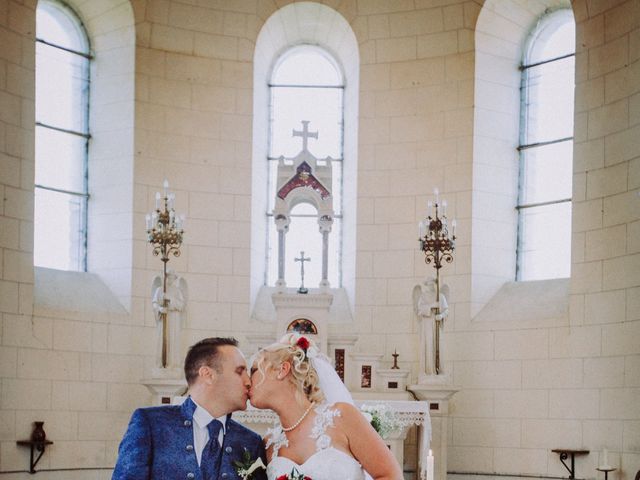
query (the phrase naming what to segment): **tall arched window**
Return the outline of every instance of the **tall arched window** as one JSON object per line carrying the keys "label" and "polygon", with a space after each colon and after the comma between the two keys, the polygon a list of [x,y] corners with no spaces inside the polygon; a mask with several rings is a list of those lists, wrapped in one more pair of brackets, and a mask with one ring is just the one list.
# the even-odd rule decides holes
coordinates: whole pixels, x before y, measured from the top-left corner
{"label": "tall arched window", "polygon": [[90,44],[84,28],[78,16],[64,4],[49,0],[39,0],[36,17],[36,94],[35,169],[34,265],[65,270],[86,271],[87,216],[88,184],[87,160],[89,133],[88,117],[89,105],[89,76]]}
{"label": "tall arched window", "polygon": [[[268,237],[267,274],[267,285],[275,285],[278,278],[278,237],[273,216],[276,193],[276,176],[279,157],[293,157],[301,151],[301,138],[292,136],[292,131],[302,129],[301,121],[309,121],[309,129],[318,133],[318,139],[308,139],[308,150],[318,159],[332,158],[332,187],[334,219],[329,241],[328,279],[332,287],[341,287],[342,211],[343,109],[344,79],[339,63],[325,50],[311,45],[299,45],[284,52],[275,63],[269,84],[270,98],[268,166],[268,202],[266,215]],[[291,211],[289,230],[286,236],[285,281],[290,287],[300,283],[300,264],[294,260],[302,251],[312,260],[305,264],[305,285],[315,287],[321,280],[322,237],[318,229],[317,211],[311,204],[301,203]]]}
{"label": "tall arched window", "polygon": [[522,64],[521,106],[519,198],[517,209],[519,213],[516,280],[536,280],[569,277],[571,257],[571,214],[575,60],[575,23],[571,11],[562,9],[552,12],[542,17],[529,39]]}

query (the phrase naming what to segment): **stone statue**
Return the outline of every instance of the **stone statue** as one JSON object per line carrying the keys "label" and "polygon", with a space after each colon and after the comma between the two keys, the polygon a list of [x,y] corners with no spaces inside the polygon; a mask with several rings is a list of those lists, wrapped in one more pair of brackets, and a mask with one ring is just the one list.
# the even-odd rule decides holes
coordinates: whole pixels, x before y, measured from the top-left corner
{"label": "stone statue", "polygon": [[[440,285],[440,302],[436,301],[436,280],[429,276],[422,283],[415,286],[413,290],[413,299],[414,311],[420,323],[420,376],[443,373],[443,359],[442,350],[438,342],[442,332],[444,321],[448,315],[448,304],[446,298],[450,292],[447,285]],[[437,364],[440,369],[435,369]]]}
{"label": "stone statue", "polygon": [[[183,315],[185,311],[188,295],[186,280],[177,276],[173,270],[168,270],[166,282],[166,296],[163,292],[163,283],[161,275],[156,276],[153,281],[152,290],[152,303],[155,314],[157,329],[156,365],[162,368],[163,325],[162,314],[166,314],[167,328],[167,340],[166,369],[182,369],[184,361],[184,356],[181,351],[181,333],[183,321]],[[166,298],[166,307],[164,302]]]}

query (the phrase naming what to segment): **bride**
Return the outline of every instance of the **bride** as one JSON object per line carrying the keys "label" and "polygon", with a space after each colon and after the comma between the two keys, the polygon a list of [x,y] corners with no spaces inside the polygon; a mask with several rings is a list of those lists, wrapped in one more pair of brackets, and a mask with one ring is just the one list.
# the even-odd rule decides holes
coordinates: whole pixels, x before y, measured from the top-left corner
{"label": "bride", "polygon": [[249,393],[251,404],[257,408],[274,410],[280,419],[274,427],[268,430],[264,440],[268,458],[267,475],[269,480],[293,478],[320,480],[340,479],[349,480],[364,480],[369,475],[375,479],[402,480],[402,472],[395,458],[380,437],[353,403],[350,394],[325,357],[321,355],[313,341],[297,334],[287,334],[277,342],[258,352],[251,369],[252,386]]}

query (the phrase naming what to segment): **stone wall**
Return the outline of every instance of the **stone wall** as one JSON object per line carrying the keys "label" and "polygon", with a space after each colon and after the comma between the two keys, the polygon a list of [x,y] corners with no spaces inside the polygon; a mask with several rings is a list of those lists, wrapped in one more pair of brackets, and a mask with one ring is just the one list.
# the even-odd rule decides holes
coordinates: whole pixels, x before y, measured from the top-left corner
{"label": "stone wall", "polygon": [[[583,0],[572,3],[577,24],[576,99],[572,276],[565,288],[566,314],[504,317],[495,307],[496,296],[478,295],[476,238],[491,238],[491,226],[473,223],[477,210],[493,208],[490,200],[475,204],[477,108],[475,29],[482,7],[479,2],[449,0],[325,1],[351,24],[361,49],[358,158],[356,219],[355,323],[348,328],[359,333],[358,350],[389,355],[397,348],[401,364],[417,375],[418,328],[411,305],[411,287],[432,271],[416,248],[416,224],[424,215],[434,187],[439,187],[460,227],[455,263],[442,270],[452,292],[451,315],[446,325],[447,368],[461,391],[454,397],[449,435],[449,471],[564,476],[565,472],[551,448],[584,447],[593,452],[577,462],[578,477],[595,478],[599,452],[605,445],[620,469],[612,478],[630,479],[640,467],[640,232],[639,177],[640,67],[639,4],[634,0]],[[28,437],[33,420],[42,420],[53,445],[38,465],[41,469],[104,468],[79,477],[107,478],[131,411],[152,398],[139,381],[150,373],[153,363],[155,322],[149,299],[152,279],[162,267],[144,240],[144,215],[153,208],[155,192],[168,177],[176,194],[176,209],[188,217],[183,253],[169,264],[187,279],[190,288],[184,347],[204,336],[232,333],[244,341],[246,332],[270,331],[270,326],[250,321],[251,245],[251,229],[253,109],[253,58],[255,41],[262,25],[283,2],[256,0],[215,1],[139,0],[130,2],[88,0],[74,5],[96,39],[95,48],[120,49],[114,59],[126,58],[131,33],[135,30],[135,69],[123,64],[118,81],[97,82],[93,119],[110,118],[97,129],[90,166],[99,178],[120,178],[132,188],[115,210],[95,219],[95,232],[123,232],[92,252],[98,265],[85,285],[96,293],[106,284],[112,295],[90,295],[79,287],[80,302],[61,304],[51,286],[72,284],[50,272],[38,272],[34,295],[33,244],[34,0],[9,0],[0,3],[0,188],[3,200],[0,221],[0,472],[26,469],[29,452],[17,448],[14,440]],[[110,126],[131,117],[134,129],[131,143],[112,142]],[[117,145],[120,164],[100,160]],[[109,16],[115,35],[102,37],[104,21]],[[515,299],[525,304],[537,301],[528,290]],[[108,268],[113,251],[122,252],[113,271]],[[41,473],[49,478],[71,478],[72,473]],[[117,133],[127,138],[127,119]],[[104,192],[122,192],[108,182]]]}

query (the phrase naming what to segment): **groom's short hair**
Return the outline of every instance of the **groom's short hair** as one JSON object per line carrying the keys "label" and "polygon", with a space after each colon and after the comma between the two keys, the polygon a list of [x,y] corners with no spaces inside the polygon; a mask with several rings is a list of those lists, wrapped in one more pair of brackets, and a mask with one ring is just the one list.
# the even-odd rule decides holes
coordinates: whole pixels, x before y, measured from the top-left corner
{"label": "groom's short hair", "polygon": [[211,337],[202,340],[190,347],[186,355],[184,369],[186,378],[188,385],[192,385],[195,380],[198,376],[198,372],[201,367],[206,365],[212,368],[219,373],[222,371],[221,359],[219,353],[219,347],[227,345],[237,347],[239,342],[234,338],[230,337]]}

